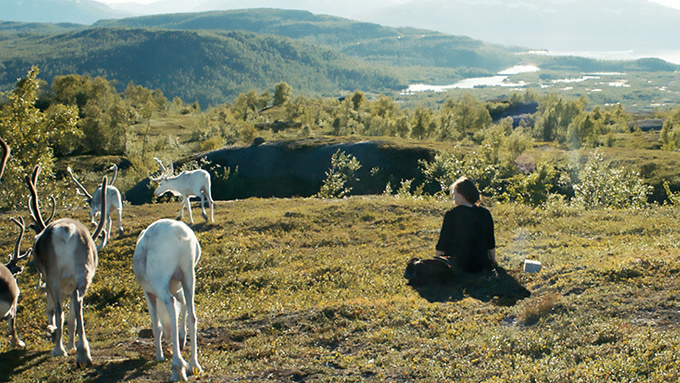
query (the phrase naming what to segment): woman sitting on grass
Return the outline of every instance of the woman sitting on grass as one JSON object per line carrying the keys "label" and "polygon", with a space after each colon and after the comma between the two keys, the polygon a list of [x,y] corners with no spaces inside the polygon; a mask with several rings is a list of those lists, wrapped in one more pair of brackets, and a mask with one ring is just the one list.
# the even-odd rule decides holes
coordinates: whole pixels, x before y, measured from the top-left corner
{"label": "woman sitting on grass", "polygon": [[494,224],[491,213],[485,208],[480,206],[480,194],[474,183],[466,177],[461,177],[451,187],[455,206],[445,213],[439,239],[436,248],[435,256],[445,258],[456,271],[461,271],[472,273],[492,269],[498,267],[495,257],[495,247]]}

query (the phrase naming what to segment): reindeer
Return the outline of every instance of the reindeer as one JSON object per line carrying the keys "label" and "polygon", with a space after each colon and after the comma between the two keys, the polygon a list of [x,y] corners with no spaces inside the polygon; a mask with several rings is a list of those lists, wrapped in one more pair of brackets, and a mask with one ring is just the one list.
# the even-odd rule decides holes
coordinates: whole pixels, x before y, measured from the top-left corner
{"label": "reindeer", "polygon": [[[196,318],[194,301],[195,289],[195,267],[201,256],[200,245],[193,231],[184,223],[169,219],[161,219],[153,223],[141,233],[138,239],[133,257],[133,268],[136,278],[144,290],[152,325],[156,349],[156,360],[160,361],[164,360],[162,344],[162,337],[171,339],[173,349],[172,368],[172,381],[187,380],[187,371],[190,375],[203,372],[197,357]],[[191,360],[189,366],[180,354],[186,343],[186,325],[187,311],[188,311]],[[178,315],[176,303],[179,303],[179,330],[177,323]]]}
{"label": "reindeer", "polygon": [[20,232],[15,244],[14,252],[10,257],[9,262],[5,265],[0,264],[0,318],[7,318],[9,327],[9,334],[11,338],[12,347],[25,347],[25,343],[19,339],[16,334],[15,323],[18,300],[20,291],[15,277],[23,271],[23,267],[18,266],[18,262],[31,255],[32,249],[27,250],[23,255],[20,255],[20,248],[22,239],[25,229],[23,218],[20,217],[18,221],[14,218],[9,218],[20,227]]}
{"label": "reindeer", "polygon": [[[23,267],[18,266],[18,262],[26,258],[33,250],[27,251],[24,255],[20,255],[20,247],[25,229],[23,218],[20,217],[20,222],[13,218],[10,219],[20,227],[20,233],[17,239],[13,255],[10,256],[9,262],[5,265],[0,264],[0,318],[7,318],[12,346],[24,347],[25,343],[18,338],[15,327],[15,322],[18,299],[20,291],[15,277],[23,271]],[[4,173],[11,151],[6,142],[0,137],[0,146],[3,151],[2,157],[0,159],[0,179]]]}
{"label": "reindeer", "polygon": [[3,150],[3,154],[1,159],[0,157],[0,178],[2,178],[8,159],[10,155],[11,151],[7,143],[1,138],[0,139],[0,148],[1,146]]}
{"label": "reindeer", "polygon": [[[113,185],[116,179],[118,167],[114,164],[108,169],[114,172],[112,179],[106,190],[106,195],[108,203],[107,210],[108,214],[106,216],[108,224],[107,235],[110,238],[111,229],[113,221],[110,216],[112,211],[116,211],[118,219],[118,229],[119,235],[123,234],[124,230],[122,226],[122,200],[120,190]],[[77,179],[73,173],[71,167],[67,167],[67,171],[76,185],[77,189],[78,195],[83,196],[90,207],[90,220],[92,224],[96,225],[95,218],[96,214],[101,210],[102,196],[102,188],[98,187],[91,195],[87,190]]]}
{"label": "reindeer", "polygon": [[154,195],[159,196],[169,191],[176,196],[182,196],[182,202],[179,215],[177,218],[179,220],[183,219],[183,214],[185,205],[188,211],[191,224],[194,224],[189,198],[194,197],[201,197],[201,202],[202,216],[207,222],[208,218],[204,206],[206,199],[210,207],[210,221],[214,223],[214,213],[213,215],[214,202],[211,196],[211,182],[209,173],[207,171],[200,169],[188,171],[184,171],[178,175],[173,176],[174,169],[172,163],[169,164],[170,171],[168,172],[163,164],[158,158],[154,158],[161,170],[161,174],[158,178],[149,177],[152,182],[159,182],[158,188],[154,191]]}
{"label": "reindeer", "polygon": [[[82,222],[68,218],[58,219],[52,223],[44,221],[40,212],[36,184],[41,168],[38,164],[34,169],[31,177],[26,177],[31,196],[29,200],[29,212],[35,223],[36,235],[33,246],[33,259],[38,272],[46,279],[48,328],[53,335],[55,346],[51,356],[66,356],[67,352],[62,343],[63,325],[62,300],[70,296],[71,305],[68,322],[69,338],[69,350],[76,348],[76,366],[80,367],[92,365],[89,343],[86,338],[83,317],[83,298],[93,279],[98,263],[97,252],[107,244],[107,236],[104,227],[106,212],[106,193],[102,193],[101,213],[100,220],[92,236]],[[107,178],[103,177],[101,189],[106,190]],[[99,247],[93,241],[101,236],[103,237]],[[75,347],[75,342],[76,330],[80,340]]]}

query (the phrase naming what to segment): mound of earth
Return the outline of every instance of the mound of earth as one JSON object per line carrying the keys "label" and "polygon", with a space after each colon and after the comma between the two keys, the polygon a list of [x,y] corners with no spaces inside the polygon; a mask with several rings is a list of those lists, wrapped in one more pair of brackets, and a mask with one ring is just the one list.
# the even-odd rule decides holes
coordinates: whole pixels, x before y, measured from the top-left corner
{"label": "mound of earth", "polygon": [[[175,170],[179,168],[185,163],[205,158],[207,161],[203,168],[211,173],[213,199],[218,200],[244,199],[250,197],[307,197],[318,193],[331,166],[331,156],[338,151],[355,157],[362,166],[356,174],[360,181],[352,185],[352,195],[383,193],[388,182],[395,188],[399,186],[402,180],[414,179],[416,184],[423,182],[418,160],[432,161],[435,151],[427,148],[398,146],[382,141],[342,142],[326,142],[322,139],[311,138],[294,141],[284,141],[266,142],[260,139],[249,146],[228,147],[206,153],[202,153],[174,163]],[[125,197],[131,204],[142,204],[151,202],[154,187],[147,178],[125,193]]]}

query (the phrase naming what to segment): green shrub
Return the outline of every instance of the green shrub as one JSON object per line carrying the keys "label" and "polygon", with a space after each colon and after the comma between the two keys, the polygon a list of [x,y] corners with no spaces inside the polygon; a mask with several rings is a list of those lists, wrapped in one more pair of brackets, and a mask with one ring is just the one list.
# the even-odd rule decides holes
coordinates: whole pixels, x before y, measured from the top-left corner
{"label": "green shrub", "polygon": [[321,198],[342,198],[349,195],[352,189],[351,184],[359,180],[354,175],[362,166],[354,156],[345,154],[338,149],[332,156],[331,161],[331,167],[326,173],[326,178],[317,196]]}
{"label": "green shrub", "polygon": [[579,182],[574,186],[575,196],[574,201],[585,208],[590,209],[599,207],[616,208],[625,208],[630,207],[639,208],[646,205],[648,196],[651,192],[651,186],[644,184],[638,173],[622,168],[615,168],[603,158],[599,151],[595,151],[579,173]]}
{"label": "green shrub", "polygon": [[551,190],[556,180],[556,170],[551,164],[539,164],[535,170],[528,174],[518,174],[511,178],[505,196],[509,200],[522,202],[534,206],[538,206],[544,204],[548,199]]}
{"label": "green shrub", "polygon": [[224,145],[224,139],[220,136],[213,136],[201,142],[199,146],[199,150],[202,152],[206,152],[222,148]]}

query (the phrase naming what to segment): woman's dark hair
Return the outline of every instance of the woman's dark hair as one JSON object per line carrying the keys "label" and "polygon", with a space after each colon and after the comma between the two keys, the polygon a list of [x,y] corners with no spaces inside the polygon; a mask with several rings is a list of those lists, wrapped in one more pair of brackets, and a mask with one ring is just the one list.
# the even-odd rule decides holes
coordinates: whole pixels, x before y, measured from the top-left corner
{"label": "woman's dark hair", "polygon": [[477,205],[481,204],[480,198],[480,194],[476,186],[471,180],[466,177],[460,177],[451,187],[451,191],[452,193],[456,191],[466,199],[469,203]]}

